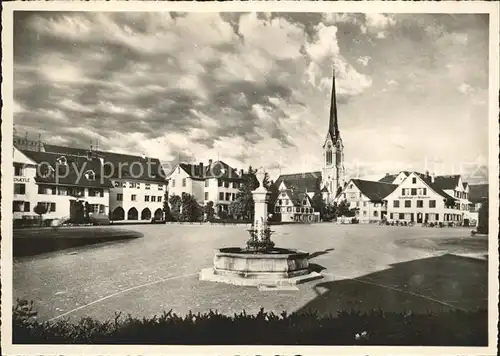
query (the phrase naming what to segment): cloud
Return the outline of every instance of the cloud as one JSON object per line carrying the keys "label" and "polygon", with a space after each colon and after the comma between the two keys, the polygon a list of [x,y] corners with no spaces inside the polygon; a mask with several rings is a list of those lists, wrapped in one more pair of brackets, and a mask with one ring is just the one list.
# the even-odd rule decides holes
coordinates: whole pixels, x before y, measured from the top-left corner
{"label": "cloud", "polygon": [[[85,12],[35,12],[17,19],[14,37],[14,76],[15,122],[18,129],[41,133],[43,137],[55,143],[87,147],[92,140],[98,140],[101,148],[135,154],[144,153],[166,160],[179,158],[196,162],[217,157],[243,168],[250,164],[281,167],[282,171],[318,170],[322,164],[321,146],[328,123],[333,67],[335,71],[340,126],[346,148],[346,160],[361,158],[378,163],[388,156],[403,162],[411,162],[423,151],[435,151],[453,160],[453,137],[460,137],[470,155],[485,151],[483,131],[467,129],[471,121],[482,122],[487,88],[487,25],[485,36],[484,20],[465,17],[449,18],[441,15],[343,14],[217,13],[119,12],[111,13]],[[436,144],[423,147],[414,134],[421,127],[433,127],[432,132],[419,132],[419,137],[431,137]],[[462,83],[467,83],[470,96],[464,97],[460,92]],[[409,144],[379,137],[403,137]],[[447,132],[447,140],[440,137],[439,132]],[[444,120],[440,129],[434,122]]]}
{"label": "cloud", "polygon": [[357,59],[357,62],[363,65],[363,66],[367,66],[371,58],[372,57],[366,56],[362,56]]}
{"label": "cloud", "polygon": [[466,83],[462,83],[458,88],[458,91],[463,94],[465,95],[470,94],[473,90],[473,89],[470,85]]}

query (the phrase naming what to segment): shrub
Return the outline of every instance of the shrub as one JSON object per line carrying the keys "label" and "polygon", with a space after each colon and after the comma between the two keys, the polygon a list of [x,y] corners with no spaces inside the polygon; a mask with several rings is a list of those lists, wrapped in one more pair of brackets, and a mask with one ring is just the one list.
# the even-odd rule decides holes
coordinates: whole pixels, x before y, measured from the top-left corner
{"label": "shrub", "polygon": [[198,345],[202,344],[275,345],[299,344],[306,345],[380,345],[483,346],[488,344],[488,314],[486,310],[466,312],[457,310],[434,314],[390,313],[379,310],[363,313],[356,311],[340,311],[338,315],[321,317],[312,312],[274,314],[266,312],[262,309],[255,315],[248,315],[244,312],[228,316],[211,311],[203,314],[190,313],[185,316],[179,316],[169,310],[158,317],[137,319],[130,316],[123,317],[119,314],[112,320],[102,322],[89,318],[84,318],[76,323],[70,323],[67,319],[54,322],[41,322],[37,320],[31,304],[26,301],[19,301],[13,312],[13,344],[83,344],[171,344]]}

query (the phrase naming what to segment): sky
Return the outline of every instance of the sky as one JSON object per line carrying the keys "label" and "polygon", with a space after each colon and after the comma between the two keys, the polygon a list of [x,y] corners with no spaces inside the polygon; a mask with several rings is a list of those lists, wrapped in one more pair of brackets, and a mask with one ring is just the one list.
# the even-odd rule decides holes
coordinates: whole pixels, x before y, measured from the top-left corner
{"label": "sky", "polygon": [[403,170],[428,170],[437,174],[464,174],[471,182],[484,180],[487,174],[488,144],[488,15],[452,14],[271,13],[73,12],[16,12],[14,19],[14,122],[16,132],[35,138],[40,134],[46,143],[83,147],[97,144],[100,149],[159,158],[164,162],[185,161],[195,163],[221,159],[236,168],[265,167],[274,178],[279,174],[321,170],[323,163],[322,149],[328,126],[333,69],[336,77],[339,128],[344,145],[345,166],[348,178],[373,178]]}

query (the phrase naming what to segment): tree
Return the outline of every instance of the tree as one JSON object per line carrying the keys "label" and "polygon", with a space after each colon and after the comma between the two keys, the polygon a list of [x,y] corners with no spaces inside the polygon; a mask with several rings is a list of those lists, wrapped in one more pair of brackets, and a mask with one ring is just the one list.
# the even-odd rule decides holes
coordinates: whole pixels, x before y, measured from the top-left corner
{"label": "tree", "polygon": [[253,219],[254,207],[254,203],[252,193],[259,185],[258,181],[255,175],[256,171],[250,165],[247,173],[243,174],[242,180],[239,191],[236,196],[236,200],[239,205],[237,210],[241,217],[251,220]]}
{"label": "tree", "polygon": [[478,214],[478,224],[477,231],[482,234],[488,234],[489,228],[488,230],[489,220],[489,211],[488,200],[486,199],[487,200],[483,201],[480,207]]}
{"label": "tree", "polygon": [[212,221],[214,218],[215,213],[213,201],[209,201],[203,208],[204,213],[207,221]]}
{"label": "tree", "polygon": [[177,221],[179,220],[182,203],[181,197],[180,197],[176,195],[171,195],[169,199],[170,211],[170,215],[172,219],[172,220]]}
{"label": "tree", "polygon": [[266,188],[269,192],[267,207],[268,214],[273,214],[273,216],[276,214],[274,210],[274,207],[279,196],[279,187],[273,181],[269,179],[269,176],[266,171],[266,177],[264,180],[264,184]]}
{"label": "tree", "polygon": [[187,193],[183,193],[181,198],[182,210],[179,218],[183,221],[195,222],[200,220],[202,213],[201,207],[193,196]]}
{"label": "tree", "polygon": [[164,217],[165,221],[171,221],[172,219],[171,213],[170,210],[169,201],[168,190],[167,188],[164,195],[163,204],[163,209]]}
{"label": "tree", "polygon": [[353,217],[355,214],[354,210],[349,208],[349,204],[348,204],[347,200],[343,200],[338,204],[337,211],[337,216]]}
{"label": "tree", "polygon": [[233,218],[240,220],[240,219],[244,219],[246,216],[246,212],[244,208],[244,204],[242,203],[242,199],[238,198],[237,199],[231,202],[228,207],[229,213]]}
{"label": "tree", "polygon": [[40,221],[40,225],[42,225],[42,216],[48,212],[49,208],[48,204],[42,203],[39,202],[33,209],[36,214],[39,215]]}

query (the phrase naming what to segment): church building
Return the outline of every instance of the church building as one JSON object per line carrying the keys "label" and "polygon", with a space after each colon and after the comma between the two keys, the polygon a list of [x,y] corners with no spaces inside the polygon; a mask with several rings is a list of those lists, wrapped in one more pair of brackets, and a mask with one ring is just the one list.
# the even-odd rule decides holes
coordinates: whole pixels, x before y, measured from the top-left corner
{"label": "church building", "polygon": [[[330,102],[330,110],[328,127],[322,147],[323,151],[323,163],[320,171],[296,173],[280,175],[275,183],[280,191],[280,197],[286,197],[291,191],[296,196],[304,197],[304,199],[280,199],[276,202],[275,211],[276,212],[285,210],[286,213],[302,214],[306,212],[316,217],[309,219],[315,221],[318,219],[311,205],[311,200],[316,192],[321,192],[322,198],[328,203],[332,203],[345,184],[344,149],[341,137],[338,122],[336,94],[335,79],[335,71],[332,78],[332,90]],[[287,216],[287,221],[303,221],[302,217]],[[293,206],[284,206],[284,201],[293,202]]]}

